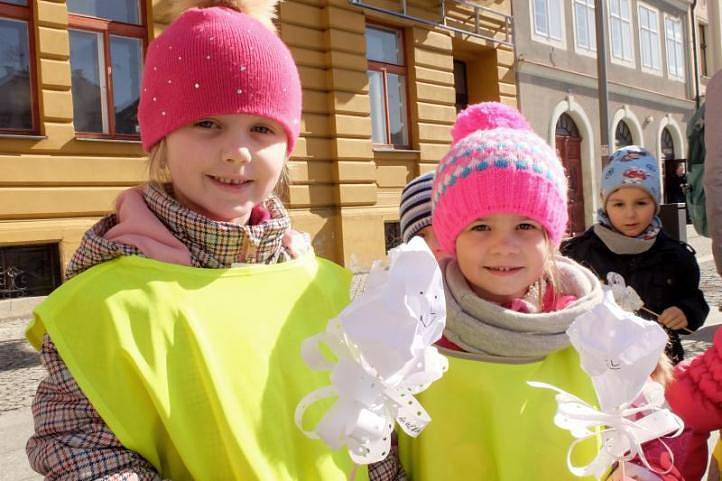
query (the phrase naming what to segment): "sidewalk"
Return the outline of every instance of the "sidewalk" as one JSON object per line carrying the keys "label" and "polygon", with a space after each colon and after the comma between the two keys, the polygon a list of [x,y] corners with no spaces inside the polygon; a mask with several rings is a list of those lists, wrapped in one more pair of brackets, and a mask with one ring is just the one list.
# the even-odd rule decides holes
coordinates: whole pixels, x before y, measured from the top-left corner
{"label": "sidewalk", "polygon": [[44,479],[32,470],[28,463],[24,447],[27,440],[33,432],[31,408],[23,408],[17,410],[0,413],[0,481],[35,481]]}
{"label": "sidewalk", "polygon": [[[19,318],[9,315],[4,319],[0,316],[0,481],[35,481],[43,478],[30,468],[25,453],[25,443],[33,432],[32,415],[29,407],[38,384],[45,374],[44,368],[40,364],[38,355],[22,337],[27,317],[27,312],[24,317]],[[11,311],[7,308],[6,313]]]}

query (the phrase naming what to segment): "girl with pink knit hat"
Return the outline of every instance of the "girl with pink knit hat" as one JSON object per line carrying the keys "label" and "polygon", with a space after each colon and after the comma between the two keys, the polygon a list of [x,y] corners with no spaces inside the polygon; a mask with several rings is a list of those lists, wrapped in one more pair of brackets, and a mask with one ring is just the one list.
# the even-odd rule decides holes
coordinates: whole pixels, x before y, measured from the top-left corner
{"label": "girl with pink knit hat", "polygon": [[39,306],[26,336],[40,352],[49,375],[40,384],[33,405],[35,433],[26,445],[31,466],[48,479],[157,480],[343,480],[352,467],[345,453],[332,453],[306,437],[294,426],[294,407],[308,390],[324,385],[328,380],[304,367],[300,353],[300,341],[322,330],[348,301],[349,274],[336,265],[313,256],[309,245],[292,246],[287,240],[291,219],[275,194],[300,131],[301,84],[291,53],[274,31],[270,15],[276,3],[235,0],[197,1],[148,46],[138,115],[143,145],[149,156],[151,181],[121,194],[114,212],[89,229],[65,272],[68,281]]}
{"label": "girl with pink knit hat", "polygon": [[[432,197],[433,207],[432,227],[442,248],[449,257],[440,261],[445,285],[447,317],[444,335],[438,345],[449,360],[449,369],[445,376],[417,397],[434,420],[417,439],[401,437],[399,449],[402,465],[414,481],[445,479],[478,479],[486,481],[555,480],[576,480],[567,467],[567,453],[573,439],[570,433],[553,425],[557,406],[554,396],[526,384],[530,380],[546,382],[574,394],[593,405],[597,400],[590,378],[585,373],[565,331],[576,318],[603,301],[602,285],[590,271],[556,253],[567,222],[567,182],[562,165],[552,149],[535,133],[517,110],[495,102],[473,105],[459,115],[452,131],[453,144],[435,172]],[[591,440],[576,447],[571,460],[577,465],[589,463],[597,454],[596,442]]]}

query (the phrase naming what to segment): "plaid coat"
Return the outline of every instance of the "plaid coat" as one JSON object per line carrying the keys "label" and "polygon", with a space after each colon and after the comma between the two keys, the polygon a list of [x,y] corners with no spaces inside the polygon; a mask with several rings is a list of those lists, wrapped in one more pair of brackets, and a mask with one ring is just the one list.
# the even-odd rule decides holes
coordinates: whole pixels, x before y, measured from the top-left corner
{"label": "plaid coat", "polygon": [[[49,374],[39,385],[32,407],[36,431],[27,443],[26,450],[32,468],[50,480],[161,481],[155,468],[137,453],[124,447],[104,422],[74,380],[50,338],[46,334],[41,350],[41,359]],[[291,254],[284,244],[284,236],[290,227],[290,218],[278,199],[272,198],[263,206],[272,214],[269,220],[255,226],[242,226],[212,221],[180,205],[163,187],[151,185],[145,189],[144,198],[146,205],[189,250],[193,267],[224,268],[234,263],[276,263],[291,259]],[[144,255],[136,247],[107,240],[102,236],[119,221],[114,213],[103,218],[87,232],[69,264],[66,275],[68,279],[97,264],[125,255]],[[370,472],[372,481],[399,481],[405,478],[396,457],[390,456],[387,460],[371,467]]]}

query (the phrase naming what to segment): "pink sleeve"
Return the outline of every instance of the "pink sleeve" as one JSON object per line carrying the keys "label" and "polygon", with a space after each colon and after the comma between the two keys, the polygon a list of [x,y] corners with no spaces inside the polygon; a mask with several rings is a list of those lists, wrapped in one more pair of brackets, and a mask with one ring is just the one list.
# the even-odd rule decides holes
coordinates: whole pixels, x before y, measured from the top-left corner
{"label": "pink sleeve", "polygon": [[667,387],[666,398],[673,411],[683,419],[686,425],[693,429],[706,432],[722,428],[722,330],[718,330],[714,338],[714,344],[701,355],[689,362],[682,363],[675,368],[675,380]]}

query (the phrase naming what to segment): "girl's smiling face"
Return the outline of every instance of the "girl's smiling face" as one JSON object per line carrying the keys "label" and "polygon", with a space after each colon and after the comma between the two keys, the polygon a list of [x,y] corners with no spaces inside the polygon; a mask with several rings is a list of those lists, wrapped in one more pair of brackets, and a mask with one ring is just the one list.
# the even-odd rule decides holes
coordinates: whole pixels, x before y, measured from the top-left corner
{"label": "girl's smiling face", "polygon": [[546,263],[549,253],[548,243],[543,229],[539,223],[526,217],[514,214],[496,214],[481,218],[468,225],[456,239],[456,251],[457,261],[461,271],[474,292],[483,299],[500,304],[505,304],[516,298],[524,297],[531,285],[543,277]]}
{"label": "girl's smiling face", "polygon": [[247,223],[253,208],[268,197],[276,186],[286,160],[287,136],[280,124],[268,118],[242,114],[231,114],[204,118],[173,132],[166,137],[167,153],[167,163],[176,199],[186,207],[214,220],[243,224]]}
{"label": "girl's smiling face", "polygon": [[645,231],[652,221],[656,213],[657,207],[653,198],[644,190],[638,187],[622,187],[611,194],[607,199],[605,207],[606,212],[614,228],[626,236],[631,237],[637,237]]}

